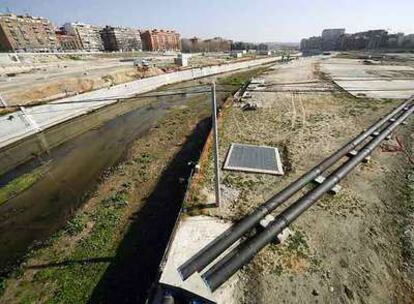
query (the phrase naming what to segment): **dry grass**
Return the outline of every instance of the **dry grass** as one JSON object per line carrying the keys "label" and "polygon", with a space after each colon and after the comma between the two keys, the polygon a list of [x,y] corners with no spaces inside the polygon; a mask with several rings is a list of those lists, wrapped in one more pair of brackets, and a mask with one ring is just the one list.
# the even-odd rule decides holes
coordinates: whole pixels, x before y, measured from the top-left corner
{"label": "dry grass", "polygon": [[[238,282],[244,303],[274,303],[275,299],[287,303],[307,303],[312,294],[319,294],[318,300],[324,303],[332,303],[339,299],[346,302],[350,294],[360,302],[377,303],[397,298],[404,304],[411,289],[410,284],[405,285],[401,255],[400,232],[395,222],[396,218],[388,212],[383,200],[396,203],[400,200],[398,193],[385,191],[382,185],[388,180],[385,176],[395,164],[392,156],[376,151],[370,164],[359,166],[342,184],[343,190],[338,196],[326,196],[294,223],[291,228],[296,233],[301,230],[307,245],[298,251],[288,243],[282,246],[272,245],[262,250],[242,272],[245,279]],[[226,187],[239,193],[236,199],[224,197],[221,208],[215,209],[205,209],[203,213],[222,218],[236,220],[247,214],[296,178],[325,158],[397,105],[401,101],[356,99],[344,93],[327,94],[313,93],[303,94],[261,93],[254,93],[251,102],[260,101],[266,106],[255,111],[242,111],[238,106],[228,109],[221,129],[220,152],[222,164],[230,144],[234,142],[274,146],[280,148],[286,173],[283,177],[235,172],[222,171],[222,182]],[[325,81],[315,69],[316,64],[308,64],[309,70],[304,66],[297,69],[282,66],[277,72],[267,72],[265,77],[268,82],[299,81],[317,79]],[[213,194],[212,156],[203,171],[203,177],[191,195],[198,204]],[[331,293],[329,286],[338,292]],[[397,176],[404,175],[402,170]],[[291,201],[296,201],[298,194]],[[347,286],[345,293],[343,283]],[[376,231],[374,236],[371,231]]]}

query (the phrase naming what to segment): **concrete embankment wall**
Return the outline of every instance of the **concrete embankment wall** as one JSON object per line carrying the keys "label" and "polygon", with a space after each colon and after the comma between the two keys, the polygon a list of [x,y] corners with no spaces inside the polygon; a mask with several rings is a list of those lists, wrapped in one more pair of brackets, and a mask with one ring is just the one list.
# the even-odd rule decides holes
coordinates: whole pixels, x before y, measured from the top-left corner
{"label": "concrete embankment wall", "polygon": [[190,69],[176,72],[168,73],[152,77],[142,79],[114,86],[109,89],[102,89],[67,98],[61,100],[65,102],[72,101],[79,101],[80,99],[93,100],[99,98],[113,99],[122,98],[148,92],[158,88],[162,86],[196,79],[217,74],[220,74],[237,70],[249,68],[277,61],[281,57],[270,57],[261,59],[244,61],[235,63],[212,66]]}
{"label": "concrete embankment wall", "polygon": [[[273,57],[222,65],[191,69],[138,80],[115,86],[109,89],[103,89],[67,98],[48,104],[27,108],[25,112],[36,122],[36,128],[29,124],[25,115],[20,111],[13,113],[14,119],[10,120],[6,117],[0,117],[0,174],[3,174],[39,154],[45,151],[45,142],[48,148],[52,148],[72,138],[117,115],[128,112],[127,107],[107,107],[117,102],[119,98],[151,91],[165,85],[191,80],[204,77],[253,67],[273,62],[280,58]],[[97,101],[93,102],[87,101],[105,98],[105,101]],[[86,115],[93,111],[94,115]]]}
{"label": "concrete embankment wall", "polygon": [[94,111],[88,114],[82,115],[47,129],[40,133],[33,134],[22,140],[0,149],[0,175],[5,173],[28,161],[36,156],[44,153],[49,149],[51,149],[63,143],[116,117],[127,113],[133,110],[127,103],[117,103]]}

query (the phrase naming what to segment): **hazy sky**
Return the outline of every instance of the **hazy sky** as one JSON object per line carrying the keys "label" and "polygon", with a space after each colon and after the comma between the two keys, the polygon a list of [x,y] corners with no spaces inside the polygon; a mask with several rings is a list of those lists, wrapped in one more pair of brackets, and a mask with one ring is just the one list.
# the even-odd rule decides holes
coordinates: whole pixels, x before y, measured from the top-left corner
{"label": "hazy sky", "polygon": [[322,28],[345,27],[348,33],[370,29],[381,28],[393,31],[402,31],[408,33],[414,33],[414,0],[275,0],[168,0],[0,0],[0,11],[6,12],[7,8],[12,12],[21,13],[27,13],[48,18],[58,25],[68,21],[78,21],[101,25],[107,24],[143,28],[161,28],[176,29],[185,37],[197,36],[206,37],[220,36],[236,40],[253,41],[272,41],[295,42],[304,37],[320,35]]}

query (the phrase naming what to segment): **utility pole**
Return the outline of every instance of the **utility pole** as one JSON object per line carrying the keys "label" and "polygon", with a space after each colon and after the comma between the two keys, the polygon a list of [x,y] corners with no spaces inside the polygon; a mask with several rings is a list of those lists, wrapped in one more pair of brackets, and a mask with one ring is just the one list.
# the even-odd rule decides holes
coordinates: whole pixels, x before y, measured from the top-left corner
{"label": "utility pole", "polygon": [[220,204],[221,199],[220,198],[220,183],[219,160],[219,151],[218,138],[217,115],[217,109],[216,92],[215,83],[213,80],[211,89],[212,101],[212,121],[213,131],[214,147],[213,151],[214,157],[214,162],[215,184],[215,205],[218,207]]}

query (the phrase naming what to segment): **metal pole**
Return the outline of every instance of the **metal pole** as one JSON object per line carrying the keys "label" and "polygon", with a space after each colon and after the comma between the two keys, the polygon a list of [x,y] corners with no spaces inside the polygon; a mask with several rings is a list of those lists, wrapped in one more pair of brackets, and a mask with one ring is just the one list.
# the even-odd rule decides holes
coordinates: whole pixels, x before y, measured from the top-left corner
{"label": "metal pole", "polygon": [[214,162],[215,184],[215,205],[218,207],[220,204],[221,199],[220,194],[220,183],[219,160],[219,147],[218,136],[217,115],[217,111],[216,90],[215,83],[213,80],[211,89],[212,101],[212,125],[213,129],[214,151],[213,150],[214,157]]}
{"label": "metal pole", "polygon": [[274,240],[278,234],[295,220],[318,200],[322,196],[331,189],[344,178],[361,162],[396,128],[414,112],[414,106],[411,106],[406,112],[399,117],[376,137],[369,142],[360,150],[356,156],[350,159],[339,167],[330,175],[326,179],[323,183],[299,199],[279,214],[273,222],[262,232],[257,234],[243,243],[236,249],[229,253],[233,258],[223,257],[224,261],[218,261],[220,268],[213,264],[214,271],[209,271],[202,276],[204,280],[213,292],[219,287],[243,266],[247,263],[263,248],[270,242]]}
{"label": "metal pole", "polygon": [[262,218],[275,209],[287,200],[343,157],[349,152],[354,149],[375,132],[406,107],[410,104],[413,99],[404,102],[395,109],[345,145],[337,151],[300,177],[284,189],[276,194],[256,209],[250,214],[246,216],[239,221],[220,235],[182,265],[178,269],[183,279],[186,279],[195,272],[203,269],[247,232],[259,223]]}
{"label": "metal pole", "polygon": [[9,107],[8,106],[8,105],[4,99],[3,98],[1,94],[0,95],[0,105],[5,108]]}
{"label": "metal pole", "polygon": [[21,106],[20,105],[20,109],[23,115],[22,116],[25,120],[28,125],[29,126],[34,130],[36,131],[36,134],[40,141],[41,145],[45,151],[49,154],[50,154],[50,150],[45,136],[42,131],[44,131],[42,129],[31,116],[26,110],[25,107]]}

